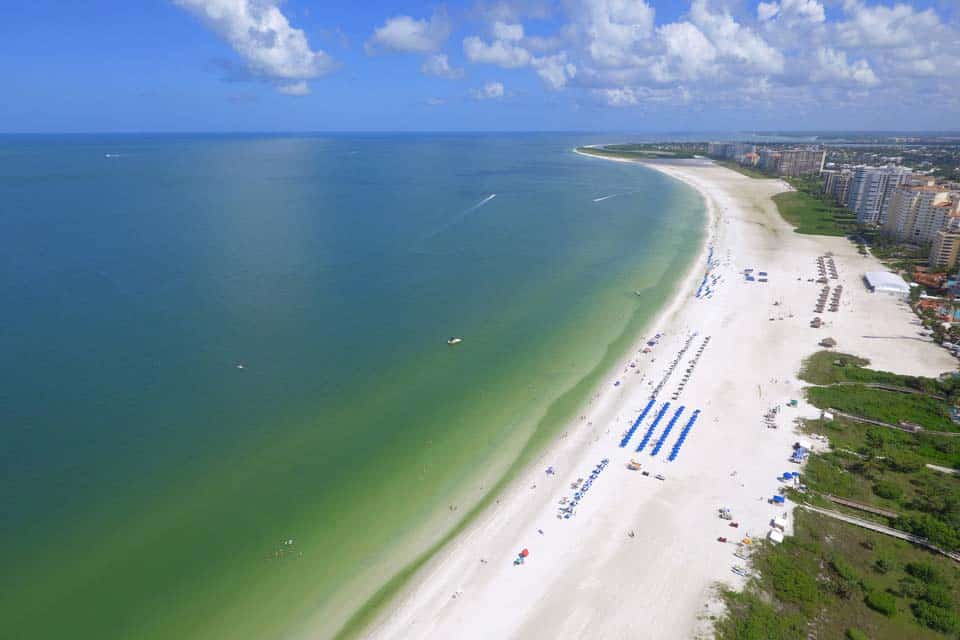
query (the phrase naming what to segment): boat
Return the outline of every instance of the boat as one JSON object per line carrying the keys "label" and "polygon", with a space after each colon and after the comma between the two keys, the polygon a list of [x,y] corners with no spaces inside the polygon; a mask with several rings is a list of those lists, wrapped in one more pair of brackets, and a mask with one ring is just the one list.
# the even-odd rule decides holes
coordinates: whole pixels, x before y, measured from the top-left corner
{"label": "boat", "polygon": [[449,345],[454,345],[458,344],[462,342],[462,339],[458,337],[449,337],[447,341],[448,346]]}

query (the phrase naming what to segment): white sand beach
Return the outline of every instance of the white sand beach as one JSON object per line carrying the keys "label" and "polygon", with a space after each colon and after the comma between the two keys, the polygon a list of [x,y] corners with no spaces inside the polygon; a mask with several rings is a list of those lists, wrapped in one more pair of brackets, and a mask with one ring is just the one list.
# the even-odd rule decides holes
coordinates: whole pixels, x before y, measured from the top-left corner
{"label": "white sand beach", "polygon": [[[794,418],[818,413],[804,402],[797,372],[803,358],[819,350],[818,342],[829,335],[838,342],[837,350],[869,358],[875,367],[917,375],[934,375],[957,368],[953,358],[918,333],[906,304],[888,296],[868,293],[861,280],[864,271],[883,269],[873,258],[862,257],[846,239],[797,235],[779,216],[770,196],[789,187],[779,180],[756,180],[703,160],[649,164],[699,190],[711,211],[707,247],[673,300],[564,433],[487,511],[426,565],[365,634],[371,638],[690,638],[710,635],[707,615],[720,613],[713,591],[717,584],[739,586],[743,580],[730,570],[744,563],[733,555],[740,538],[766,536],[771,519],[790,509],[767,502],[778,491],[780,473],[800,469],[790,462]],[[818,293],[816,258],[832,252],[843,290],[839,312],[822,312],[824,328],[809,328]],[[588,477],[602,459],[609,459],[568,518],[558,517],[561,499],[574,497],[573,481]],[[689,342],[650,410],[624,448],[621,441],[678,355]],[[694,411],[700,411],[674,461],[666,459]],[[665,402],[671,403],[643,451],[634,452]],[[716,264],[707,280],[710,293],[697,298],[710,247]],[[658,455],[650,451],[680,406],[684,407]],[[780,405],[776,430],[766,427],[763,414]],[[730,507],[737,529],[717,517],[719,507]],[[663,335],[649,353],[643,353],[645,342],[660,331]],[[632,457],[651,475],[626,468]],[[530,551],[522,566],[513,563],[522,548]],[[743,271],[754,268],[755,281],[746,281]],[[800,401],[797,409],[785,406],[792,398]],[[768,282],[759,282],[759,271],[768,273]]]}

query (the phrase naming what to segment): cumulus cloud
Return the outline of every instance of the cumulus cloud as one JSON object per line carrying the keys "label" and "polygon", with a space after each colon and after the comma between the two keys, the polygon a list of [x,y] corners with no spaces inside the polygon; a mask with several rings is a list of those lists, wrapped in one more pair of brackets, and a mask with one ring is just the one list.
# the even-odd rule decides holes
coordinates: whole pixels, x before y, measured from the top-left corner
{"label": "cumulus cloud", "polygon": [[555,90],[563,88],[568,82],[576,76],[577,70],[576,66],[568,61],[566,53],[560,53],[555,55],[537,58],[533,57],[531,63],[538,75],[548,87]]}
{"label": "cumulus cloud", "polygon": [[523,25],[518,23],[514,24],[497,21],[493,25],[492,29],[494,37],[499,40],[508,41],[518,41],[523,39],[524,35]]}
{"label": "cumulus cloud", "polygon": [[709,39],[716,49],[718,57],[725,58],[751,69],[765,73],[781,73],[784,67],[784,57],[781,52],[766,42],[759,34],[737,22],[729,12],[711,12],[707,0],[694,0],[690,12],[690,19]]}
{"label": "cumulus cloud", "polygon": [[474,89],[471,93],[475,100],[486,100],[499,99],[503,97],[505,93],[504,86],[502,83],[494,81],[495,82],[487,82],[482,88]]}
{"label": "cumulus cloud", "polygon": [[365,44],[365,49],[369,55],[382,51],[388,51],[404,53],[429,53],[438,50],[449,37],[451,26],[445,13],[437,12],[429,19],[418,19],[405,15],[397,16],[389,19],[381,26],[376,28],[372,36]]}
{"label": "cumulus cloud", "polygon": [[476,63],[494,64],[503,68],[517,68],[529,64],[531,56],[527,50],[511,42],[503,40],[495,40],[489,44],[475,36],[469,36],[463,40],[463,47],[464,53],[469,61]]}
{"label": "cumulus cloud", "polygon": [[838,24],[837,29],[840,43],[849,47],[857,47],[861,46],[885,48],[906,46],[938,31],[941,23],[936,13],[931,8],[920,12],[906,4],[896,4],[891,7],[880,5],[870,7],[860,0],[847,0],[844,4],[844,12],[848,19]]}
{"label": "cumulus cloud", "polygon": [[620,87],[622,88],[600,89],[594,91],[608,106],[619,107],[634,106],[640,103],[639,98],[634,90],[628,87]]}
{"label": "cumulus cloud", "polygon": [[321,50],[312,50],[304,32],[291,26],[286,16],[280,11],[277,0],[174,0],[175,4],[195,15],[209,28],[226,41],[243,59],[247,70],[251,75],[272,82],[283,93],[290,95],[306,95],[310,90],[305,80],[316,78],[335,69],[336,65],[332,58]]}
{"label": "cumulus cloud", "polygon": [[458,79],[463,77],[464,73],[464,69],[452,67],[446,54],[431,54],[426,58],[421,66],[421,70],[424,74],[447,79]]}
{"label": "cumulus cloud", "polygon": [[944,19],[943,13],[899,0],[767,0],[752,4],[737,0],[688,0],[685,11],[658,24],[651,0],[561,0],[549,23],[525,24],[524,0],[504,0],[490,5],[481,0],[473,15],[483,23],[482,30],[463,39],[463,55],[468,62],[536,73],[549,90],[568,88],[584,91],[607,106],[680,105],[694,102],[725,107],[787,105],[798,111],[837,105],[881,104],[869,97],[883,95],[903,106],[908,95],[929,103],[934,95],[938,105],[957,104],[953,89],[960,78],[960,24]]}
{"label": "cumulus cloud", "polygon": [[878,80],[867,61],[862,59],[855,62],[849,63],[845,52],[826,47],[822,47],[817,50],[816,56],[818,65],[811,74],[811,79],[818,82],[827,81],[836,81],[842,83],[850,83],[869,86],[877,84]]}
{"label": "cumulus cloud", "polygon": [[781,0],[777,2],[760,2],[757,7],[757,17],[762,22],[776,18],[777,19],[794,23],[801,22],[822,23],[826,20],[824,5],[817,0]]}
{"label": "cumulus cloud", "polygon": [[573,12],[576,26],[585,40],[587,51],[593,63],[604,66],[613,67],[637,62],[638,50],[653,34],[655,13],[653,8],[643,0],[577,0],[574,4]]}
{"label": "cumulus cloud", "polygon": [[665,25],[657,30],[665,46],[665,53],[652,68],[655,78],[663,82],[678,78],[695,79],[714,72],[717,49],[700,29],[687,21]]}

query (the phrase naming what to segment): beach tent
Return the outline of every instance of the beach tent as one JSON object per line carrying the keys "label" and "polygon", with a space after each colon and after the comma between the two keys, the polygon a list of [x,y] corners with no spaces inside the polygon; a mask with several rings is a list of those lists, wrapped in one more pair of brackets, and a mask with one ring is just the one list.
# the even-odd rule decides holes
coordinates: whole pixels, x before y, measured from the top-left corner
{"label": "beach tent", "polygon": [[776,504],[784,504],[785,500],[784,496],[782,496],[776,495],[778,496],[773,496],[773,502]]}
{"label": "beach tent", "polygon": [[869,290],[874,293],[883,293],[903,297],[909,297],[910,287],[900,276],[890,272],[868,272],[864,275],[864,279]]}
{"label": "beach tent", "polygon": [[770,541],[776,544],[783,542],[784,536],[782,532],[776,529],[771,529],[769,532],[768,537]]}
{"label": "beach tent", "polygon": [[775,518],[773,522],[774,528],[777,528],[781,530],[785,530],[787,523],[787,519],[785,515],[782,515],[776,518]]}

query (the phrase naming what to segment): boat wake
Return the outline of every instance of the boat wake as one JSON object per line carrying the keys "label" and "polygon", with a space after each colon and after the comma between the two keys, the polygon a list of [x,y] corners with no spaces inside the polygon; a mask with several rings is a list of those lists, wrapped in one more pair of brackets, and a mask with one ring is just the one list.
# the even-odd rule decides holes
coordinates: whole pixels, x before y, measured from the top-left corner
{"label": "boat wake", "polygon": [[484,206],[494,199],[498,194],[492,193],[477,203],[462,211],[437,229],[422,239],[422,242],[429,240],[446,231],[465,220],[470,215]]}
{"label": "boat wake", "polygon": [[593,203],[601,202],[608,199],[616,197],[622,194],[613,194],[609,195],[593,199]]}
{"label": "boat wake", "polygon": [[497,193],[493,193],[488,196],[482,200],[478,203],[472,206],[465,210],[461,213],[461,217],[466,215],[482,207],[496,197]]}

